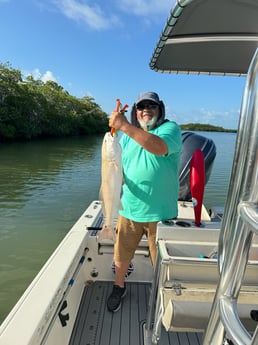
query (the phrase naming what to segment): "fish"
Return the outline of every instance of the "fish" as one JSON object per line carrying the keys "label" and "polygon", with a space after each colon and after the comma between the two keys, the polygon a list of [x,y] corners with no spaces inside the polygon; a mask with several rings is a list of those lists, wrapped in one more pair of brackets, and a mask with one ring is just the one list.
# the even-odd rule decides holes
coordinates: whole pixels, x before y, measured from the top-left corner
{"label": "fish", "polygon": [[103,226],[97,238],[98,241],[106,239],[111,240],[115,242],[116,238],[116,224],[117,220],[118,212],[122,207],[120,197],[121,199],[122,178],[122,151],[121,146],[119,142],[117,133],[112,134],[111,132],[107,132],[104,136],[102,147],[101,176],[100,199],[102,203],[102,208],[104,219]]}

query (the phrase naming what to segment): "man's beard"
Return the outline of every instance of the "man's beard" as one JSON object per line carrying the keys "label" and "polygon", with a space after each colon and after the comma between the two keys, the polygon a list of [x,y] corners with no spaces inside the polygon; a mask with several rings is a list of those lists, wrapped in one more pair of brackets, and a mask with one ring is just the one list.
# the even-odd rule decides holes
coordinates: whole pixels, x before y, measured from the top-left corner
{"label": "man's beard", "polygon": [[144,120],[139,120],[138,118],[138,121],[140,125],[143,130],[148,131],[154,128],[156,125],[158,118],[157,116],[153,116],[151,120],[147,122],[142,121]]}

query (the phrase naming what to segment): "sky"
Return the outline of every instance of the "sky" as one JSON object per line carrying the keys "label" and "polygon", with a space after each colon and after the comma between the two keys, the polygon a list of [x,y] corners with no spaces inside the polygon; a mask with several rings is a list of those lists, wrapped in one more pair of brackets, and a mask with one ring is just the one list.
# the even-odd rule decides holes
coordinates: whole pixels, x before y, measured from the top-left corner
{"label": "sky", "polygon": [[95,102],[108,114],[115,109],[116,99],[120,98],[122,104],[133,105],[139,93],[145,91],[156,91],[165,104],[167,118],[180,124],[193,123],[202,123],[215,125],[230,129],[237,129],[245,81],[245,77],[237,77],[176,75],[156,72],[150,69],[149,64],[151,57],[174,4],[175,0],[0,0],[0,63],[10,63],[12,67],[21,71],[24,77],[31,75],[36,79],[55,81],[73,96],[80,98],[87,96],[93,97]]}

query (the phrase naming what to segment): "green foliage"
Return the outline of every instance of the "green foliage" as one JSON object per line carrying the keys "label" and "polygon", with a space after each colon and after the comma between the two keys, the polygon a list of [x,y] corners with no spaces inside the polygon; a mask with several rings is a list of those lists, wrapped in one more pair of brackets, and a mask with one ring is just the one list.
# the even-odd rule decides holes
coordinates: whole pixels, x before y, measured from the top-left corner
{"label": "green foliage", "polygon": [[187,124],[184,124],[180,125],[180,126],[182,130],[199,131],[203,131],[220,132],[237,132],[237,130],[231,129],[224,129],[223,127],[211,125],[209,124],[191,123]]}
{"label": "green foliage", "polygon": [[108,123],[107,114],[95,103],[93,98],[86,96],[80,99],[72,96],[59,85],[55,82],[49,80],[45,83],[30,76],[23,80],[20,71],[12,68],[9,63],[3,64],[0,63],[0,141],[13,140],[30,140],[35,138],[65,136],[104,133],[108,128]]}

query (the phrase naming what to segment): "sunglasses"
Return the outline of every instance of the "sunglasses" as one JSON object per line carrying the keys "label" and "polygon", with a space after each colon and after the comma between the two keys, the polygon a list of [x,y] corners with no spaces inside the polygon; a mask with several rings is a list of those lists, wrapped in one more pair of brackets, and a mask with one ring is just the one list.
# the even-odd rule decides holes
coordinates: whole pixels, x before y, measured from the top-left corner
{"label": "sunglasses", "polygon": [[152,103],[143,104],[145,103],[141,104],[138,104],[136,107],[137,110],[152,109],[156,109],[158,106],[159,105]]}

